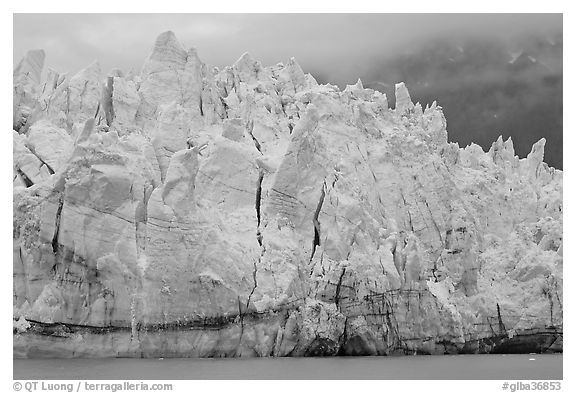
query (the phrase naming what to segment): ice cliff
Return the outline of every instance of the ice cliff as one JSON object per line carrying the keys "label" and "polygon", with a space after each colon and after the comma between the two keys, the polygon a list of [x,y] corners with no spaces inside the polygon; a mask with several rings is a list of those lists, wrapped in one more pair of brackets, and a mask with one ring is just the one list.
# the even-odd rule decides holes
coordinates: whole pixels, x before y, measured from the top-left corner
{"label": "ice cliff", "polygon": [[544,140],[537,142],[526,159],[517,157],[511,140],[498,139],[487,153],[475,144],[462,148],[447,141],[446,121],[439,106],[414,104],[404,84],[396,84],[396,108],[390,109],[385,95],[356,83],[341,91],[332,85],[320,85],[293,60],[266,68],[246,53],[232,66],[219,70],[202,63],[194,49],[185,50],[171,31],[160,35],[138,76],[113,70],[105,75],[96,61],[72,77],[49,69],[43,79],[44,51],[29,51],[14,71],[13,166],[13,308],[15,357],[125,356],[154,357],[369,355],[434,353],[532,352],[562,349],[562,172],[543,163]]}

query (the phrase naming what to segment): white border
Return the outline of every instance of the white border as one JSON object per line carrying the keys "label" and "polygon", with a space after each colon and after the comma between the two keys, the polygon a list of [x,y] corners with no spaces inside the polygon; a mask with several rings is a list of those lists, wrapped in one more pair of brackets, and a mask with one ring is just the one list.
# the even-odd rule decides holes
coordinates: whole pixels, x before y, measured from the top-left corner
{"label": "white border", "polygon": [[[566,1],[525,2],[484,0],[470,4],[461,1],[451,0],[436,1],[430,0],[378,2],[368,0],[332,1],[293,0],[289,1],[243,1],[221,0],[199,4],[169,0],[158,2],[124,2],[109,0],[100,0],[95,2],[26,0],[5,5],[1,18],[2,35],[6,50],[12,47],[12,13],[105,12],[120,13],[191,12],[257,12],[376,12],[391,13],[414,12],[426,13],[481,12],[543,12],[564,13],[564,131],[564,145],[568,153],[574,145],[574,121],[570,115],[574,102],[574,71],[576,67],[574,60],[574,14]],[[374,392],[387,391],[418,391],[479,391],[484,392],[501,391],[501,381],[295,381],[288,382],[272,381],[173,381],[178,391],[211,391],[215,388],[248,392],[271,389],[285,391],[289,389],[358,391],[360,389]],[[11,116],[12,63],[6,60],[2,62],[2,109],[5,128],[0,145],[2,149],[0,171],[5,185],[1,194],[0,209],[2,220],[0,235],[5,271],[1,276],[2,280],[0,302],[5,320],[2,324],[1,338],[4,350],[1,369],[3,385],[2,391],[12,391],[12,361],[11,303],[12,273],[12,243],[10,239],[12,229],[11,166],[12,154],[8,120]],[[572,257],[574,253],[573,204],[576,196],[573,191],[574,157],[565,153],[564,169],[565,173],[564,191],[565,209],[564,248],[565,305],[564,376],[562,391],[575,391],[572,376],[574,347],[572,302],[574,298],[573,280],[574,272]]]}

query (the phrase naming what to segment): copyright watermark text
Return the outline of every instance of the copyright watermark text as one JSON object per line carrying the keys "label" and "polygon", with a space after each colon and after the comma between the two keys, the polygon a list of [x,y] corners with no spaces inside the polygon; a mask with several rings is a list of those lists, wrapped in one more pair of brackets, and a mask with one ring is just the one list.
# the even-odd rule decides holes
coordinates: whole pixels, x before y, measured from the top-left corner
{"label": "copyright watermark text", "polygon": [[18,382],[13,382],[13,390],[19,392],[19,391],[34,392],[40,391],[61,392],[119,392],[128,391],[173,391],[173,383],[157,383],[135,382],[130,382],[126,381],[113,383],[93,382],[82,381],[62,383],[61,382],[39,381]]}

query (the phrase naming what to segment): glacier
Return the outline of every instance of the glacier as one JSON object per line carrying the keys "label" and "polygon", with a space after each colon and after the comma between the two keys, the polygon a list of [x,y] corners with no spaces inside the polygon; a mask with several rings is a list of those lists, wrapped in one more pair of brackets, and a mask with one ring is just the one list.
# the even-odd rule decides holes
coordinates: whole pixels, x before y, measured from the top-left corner
{"label": "glacier", "polygon": [[13,151],[13,357],[242,357],[543,352],[562,352],[562,297],[562,172],[543,162],[545,139],[538,141],[525,159],[515,154],[512,140],[497,139],[487,152],[474,143],[464,148],[448,141],[446,120],[439,105],[414,104],[404,83],[396,84],[395,108],[389,107],[386,95],[357,83],[344,88],[320,84],[294,60],[266,67],[246,53],[231,66],[219,70],[202,63],[195,49],[185,49],[171,31],[160,34],[139,75],[115,69],[104,74],[96,61],[72,76],[49,69],[43,78],[45,55],[41,50],[29,51],[14,70]]}

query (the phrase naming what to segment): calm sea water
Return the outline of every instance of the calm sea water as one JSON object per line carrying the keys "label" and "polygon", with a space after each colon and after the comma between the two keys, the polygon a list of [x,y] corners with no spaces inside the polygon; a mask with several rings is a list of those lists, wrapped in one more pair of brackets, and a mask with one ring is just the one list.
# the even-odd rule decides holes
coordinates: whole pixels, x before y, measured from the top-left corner
{"label": "calm sea water", "polygon": [[563,358],[561,354],[548,355],[469,355],[364,357],[298,358],[203,359],[14,359],[14,380],[67,379],[120,379],[137,380],[156,379],[179,380],[208,379],[399,379],[403,380],[426,379],[501,379],[559,380],[563,378],[562,366]]}

